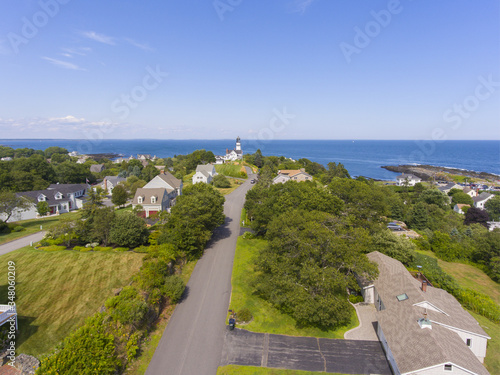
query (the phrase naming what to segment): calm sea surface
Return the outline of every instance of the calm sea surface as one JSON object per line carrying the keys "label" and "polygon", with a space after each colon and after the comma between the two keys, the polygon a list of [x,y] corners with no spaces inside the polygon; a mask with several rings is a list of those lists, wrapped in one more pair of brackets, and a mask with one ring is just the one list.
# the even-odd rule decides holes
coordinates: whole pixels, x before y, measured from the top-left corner
{"label": "calm sea surface", "polygon": [[[281,155],[295,159],[306,158],[324,165],[330,162],[340,162],[344,164],[352,176],[363,176],[385,180],[393,180],[396,174],[379,167],[383,165],[392,165],[416,163],[488,172],[500,175],[500,141],[447,141],[438,143],[429,141],[397,141],[297,140],[254,141],[242,139],[242,148],[244,153],[253,153],[259,148],[264,155]],[[126,155],[148,154],[164,157],[190,153],[197,149],[207,149],[218,155],[225,154],[226,148],[232,149],[235,145],[235,140],[105,140],[99,141],[78,140],[44,139],[0,140],[0,144],[16,148],[30,148],[43,150],[51,146],[57,146],[82,153],[114,153]]]}

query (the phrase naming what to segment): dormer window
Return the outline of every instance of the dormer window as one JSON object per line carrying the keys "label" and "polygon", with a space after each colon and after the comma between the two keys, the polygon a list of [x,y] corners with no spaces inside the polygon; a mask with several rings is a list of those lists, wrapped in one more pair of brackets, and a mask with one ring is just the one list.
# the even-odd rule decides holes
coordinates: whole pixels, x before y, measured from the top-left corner
{"label": "dormer window", "polygon": [[143,199],[145,199],[141,196],[139,196],[138,199],[138,203],[141,204],[143,203]]}
{"label": "dormer window", "polygon": [[46,196],[42,194],[41,194],[38,196],[38,200],[39,202],[46,201]]}
{"label": "dormer window", "polygon": [[58,199],[62,199],[63,195],[62,197],[62,194],[59,192],[55,194],[55,199],[60,200]]}
{"label": "dormer window", "polygon": [[156,196],[152,196],[151,199],[151,203],[156,203],[157,199],[157,197]]}

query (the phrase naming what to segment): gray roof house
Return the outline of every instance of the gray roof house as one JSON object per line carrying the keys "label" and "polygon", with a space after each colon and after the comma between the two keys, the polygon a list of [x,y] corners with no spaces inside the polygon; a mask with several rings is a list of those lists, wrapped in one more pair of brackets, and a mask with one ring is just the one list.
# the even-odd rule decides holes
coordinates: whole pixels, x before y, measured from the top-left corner
{"label": "gray roof house", "polygon": [[170,201],[167,192],[165,188],[138,188],[134,197],[133,201],[133,205],[134,209],[137,205],[141,205],[144,209],[143,213],[144,217],[149,217],[154,214],[167,210],[170,206],[169,207]]}
{"label": "gray roof house", "polygon": [[449,183],[443,186],[441,186],[437,189],[446,194],[447,194],[453,189],[458,189],[462,190],[463,188],[463,187],[453,182],[451,183]]}
{"label": "gray roof house", "polygon": [[407,183],[407,186],[413,186],[417,183],[421,183],[421,178],[418,177],[411,174],[407,174],[403,173],[403,174],[396,177],[397,185],[398,186],[405,186]]}
{"label": "gray roof house", "polygon": [[490,374],[482,364],[486,355],[487,341],[489,337],[474,318],[466,311],[454,297],[445,291],[431,286],[414,278],[406,269],[402,263],[379,252],[368,253],[368,258],[378,264],[379,276],[374,282],[359,279],[365,301],[369,303],[374,303],[376,308],[377,333],[394,374],[403,375],[434,375],[438,374],[485,375]]}
{"label": "gray roof house", "polygon": [[181,194],[183,185],[182,180],[178,179],[169,172],[165,171],[164,173],[161,173],[153,178],[153,179],[144,186],[144,188],[155,188],[159,187],[167,189],[167,192],[174,197]]}
{"label": "gray roof house", "polygon": [[101,184],[101,188],[106,191],[108,195],[112,194],[113,189],[120,183],[126,182],[126,178],[115,176],[106,176]]}
{"label": "gray roof house", "polygon": [[104,164],[94,164],[90,166],[90,172],[94,173],[98,173],[102,172],[105,168]]}
{"label": "gray roof house", "polygon": [[212,164],[207,164],[203,165],[198,165],[196,169],[196,173],[194,174],[192,178],[192,182],[193,184],[200,183],[210,183],[215,175],[217,175],[215,168]]}
{"label": "gray roof house", "polygon": [[474,206],[477,208],[484,209],[485,204],[487,201],[495,196],[494,194],[486,193],[487,192],[482,192],[482,193],[475,197],[472,197],[472,198],[474,202]]}

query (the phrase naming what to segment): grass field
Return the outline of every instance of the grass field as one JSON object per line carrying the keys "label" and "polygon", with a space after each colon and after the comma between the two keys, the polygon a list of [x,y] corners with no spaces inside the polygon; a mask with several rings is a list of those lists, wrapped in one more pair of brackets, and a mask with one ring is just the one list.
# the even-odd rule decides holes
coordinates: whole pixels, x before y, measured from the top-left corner
{"label": "grass field", "polygon": [[[219,367],[217,371],[217,375],[309,375],[324,374],[324,372],[312,372],[306,371],[290,370],[274,369],[257,367],[228,365],[229,366]],[[337,373],[328,373],[334,375],[342,375]]]}
{"label": "grass field", "polygon": [[229,176],[228,180],[230,181],[232,187],[228,188],[217,188],[222,195],[226,195],[229,194],[238,188],[244,181],[243,181],[239,179],[231,178]]}
{"label": "grass field", "polygon": [[[19,316],[19,333],[16,339],[17,352],[38,356],[49,351],[73,330],[82,324],[87,317],[98,311],[108,297],[112,295],[113,289],[127,285],[141,266],[144,254],[101,252],[81,252],[67,251],[45,252],[26,247],[0,257],[0,265],[4,270],[0,271],[2,275],[7,273],[7,261],[14,261],[16,266],[16,300]],[[3,277],[0,281],[0,304],[7,304],[7,280]]]}
{"label": "grass field", "polygon": [[491,340],[488,340],[487,355],[484,364],[488,370],[492,374],[500,374],[500,324],[496,324],[484,317],[475,313],[469,311],[472,316],[478,321],[481,326],[491,338]]}
{"label": "grass field", "polygon": [[[216,173],[231,177],[245,178],[247,177],[245,167],[241,164],[237,162],[234,162],[230,164],[221,164],[215,165]],[[244,175],[241,174],[244,173]]]}
{"label": "grass field", "polygon": [[253,316],[253,320],[247,325],[239,325],[239,327],[256,332],[263,332],[296,336],[307,336],[329,338],[343,338],[345,332],[356,327],[359,323],[353,307],[352,309],[352,320],[350,325],[334,331],[324,331],[317,328],[298,328],[294,319],[287,315],[280,312],[269,303],[254,295],[250,285],[250,281],[254,274],[252,258],[265,245],[266,241],[261,239],[256,239],[246,240],[239,236],[238,240],[233,268],[232,281],[232,293],[231,297],[230,308],[238,311],[244,308],[248,308],[251,312]]}
{"label": "grass field", "polygon": [[4,234],[0,235],[0,244],[8,242],[40,231],[41,224],[44,231],[50,228],[50,227],[58,222],[60,218],[65,218],[69,217],[75,219],[80,217],[80,211],[76,211],[74,212],[68,213],[56,216],[53,216],[45,218],[36,219],[14,222],[17,225],[23,226],[26,230],[19,232],[12,232],[8,234]]}

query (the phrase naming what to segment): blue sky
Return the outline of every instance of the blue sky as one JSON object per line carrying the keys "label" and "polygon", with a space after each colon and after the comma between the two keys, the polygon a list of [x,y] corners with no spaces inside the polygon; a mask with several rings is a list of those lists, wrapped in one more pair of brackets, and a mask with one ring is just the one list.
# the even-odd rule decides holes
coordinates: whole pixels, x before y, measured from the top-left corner
{"label": "blue sky", "polygon": [[228,0],[140,1],[124,0],[2,0],[0,9],[0,138],[84,138],[225,139],[234,137],[268,139],[500,139],[500,3],[496,0],[404,0],[376,1],[348,0],[278,0],[272,1]]}

